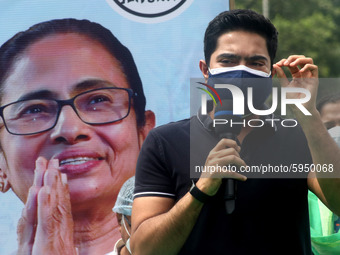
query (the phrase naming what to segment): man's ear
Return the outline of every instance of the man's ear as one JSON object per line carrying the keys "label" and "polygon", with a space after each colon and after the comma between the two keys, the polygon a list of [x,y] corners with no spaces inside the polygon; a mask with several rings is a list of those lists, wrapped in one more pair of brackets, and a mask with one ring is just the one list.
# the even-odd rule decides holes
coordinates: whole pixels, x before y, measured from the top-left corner
{"label": "man's ear", "polygon": [[144,141],[150,130],[154,128],[155,124],[155,116],[154,112],[153,112],[149,110],[145,111],[145,124],[143,127],[139,128],[139,146],[141,149],[141,146]]}
{"label": "man's ear", "polygon": [[3,152],[0,152],[0,192],[6,193],[11,187],[10,183],[9,182],[7,174],[6,175],[7,169],[7,165]]}
{"label": "man's ear", "polygon": [[199,65],[199,67],[205,79],[206,80],[207,80],[209,76],[209,72],[208,67],[205,61],[204,60],[200,60]]}

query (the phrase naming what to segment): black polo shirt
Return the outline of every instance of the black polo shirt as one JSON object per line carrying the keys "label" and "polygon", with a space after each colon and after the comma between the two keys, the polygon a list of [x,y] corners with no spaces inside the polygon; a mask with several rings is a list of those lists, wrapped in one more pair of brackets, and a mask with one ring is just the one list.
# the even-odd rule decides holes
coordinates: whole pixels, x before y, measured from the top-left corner
{"label": "black polo shirt", "polygon": [[[237,182],[237,189],[236,210],[230,215],[226,215],[222,190],[211,201],[205,204],[195,225],[188,239],[179,254],[238,254],[311,254],[307,194],[307,172],[295,179],[289,178],[284,179],[250,178],[245,182]],[[161,196],[170,197],[177,201],[187,193],[191,185],[190,168],[190,147],[200,151],[191,156],[191,160],[198,165],[203,165],[209,152],[219,140],[211,129],[211,121],[208,117],[200,116],[191,117],[193,118],[172,123],[156,128],[151,131],[143,144],[137,164],[136,177],[135,197],[148,196]],[[292,128],[286,128],[278,124],[272,126],[267,124],[260,128],[254,128],[252,132],[246,136],[242,144],[240,156],[249,165],[269,164],[273,165],[310,164],[312,161],[304,134],[299,126]]]}

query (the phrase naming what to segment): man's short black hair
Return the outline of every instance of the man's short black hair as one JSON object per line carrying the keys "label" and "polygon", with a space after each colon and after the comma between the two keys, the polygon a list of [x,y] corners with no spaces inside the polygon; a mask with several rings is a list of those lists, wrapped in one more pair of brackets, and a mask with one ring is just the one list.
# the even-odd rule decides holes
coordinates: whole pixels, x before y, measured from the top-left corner
{"label": "man's short black hair", "polygon": [[145,125],[145,107],[146,101],[140,77],[138,71],[131,53],[110,31],[99,24],[85,20],[71,19],[57,19],[44,22],[35,25],[29,28],[28,30],[18,33],[1,46],[0,51],[0,102],[2,96],[3,84],[10,74],[9,73],[15,61],[25,50],[29,46],[40,39],[41,39],[50,35],[66,33],[74,33],[82,35],[100,43],[114,58],[118,60],[125,75],[131,89],[138,95],[134,97],[133,106],[136,112],[137,124],[140,127]]}
{"label": "man's short black hair", "polygon": [[222,35],[228,32],[237,31],[243,31],[252,32],[260,35],[265,38],[270,59],[272,65],[276,54],[278,42],[278,33],[276,29],[269,19],[266,18],[262,15],[254,11],[250,10],[234,9],[236,10],[226,11],[221,13],[212,20],[209,24],[206,30],[204,38],[204,50],[205,60],[208,66],[210,65],[210,60],[211,56],[216,49],[217,45],[218,38]]}
{"label": "man's short black hair", "polygon": [[337,94],[330,94],[323,97],[319,100],[316,106],[316,107],[320,114],[322,110],[322,109],[325,105],[331,103],[335,103],[333,104],[340,102],[340,93],[335,93]]}

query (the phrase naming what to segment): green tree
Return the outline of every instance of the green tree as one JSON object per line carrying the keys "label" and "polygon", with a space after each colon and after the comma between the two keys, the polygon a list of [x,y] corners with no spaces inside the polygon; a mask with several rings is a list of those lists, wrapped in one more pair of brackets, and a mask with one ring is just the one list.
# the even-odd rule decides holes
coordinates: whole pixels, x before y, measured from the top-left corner
{"label": "green tree", "polygon": [[[289,0],[273,1],[269,1],[269,17],[273,23],[277,28],[279,32],[279,46],[276,60],[284,58],[292,54],[302,54],[313,58],[315,63],[319,66],[319,71],[320,77],[340,77],[340,0],[317,0],[299,1]],[[235,0],[236,4],[236,8],[241,8],[252,9],[258,12],[262,13],[262,1],[248,0]]]}

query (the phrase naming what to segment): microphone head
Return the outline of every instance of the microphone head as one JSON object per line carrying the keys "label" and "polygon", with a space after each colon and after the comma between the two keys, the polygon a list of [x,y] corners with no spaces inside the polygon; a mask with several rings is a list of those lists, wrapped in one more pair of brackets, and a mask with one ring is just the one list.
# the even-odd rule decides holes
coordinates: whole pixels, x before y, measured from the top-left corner
{"label": "microphone head", "polygon": [[231,135],[235,137],[239,134],[243,125],[242,124],[242,120],[241,116],[237,115],[233,115],[233,104],[232,100],[222,100],[222,106],[219,102],[215,109],[214,118],[217,119],[222,119],[227,120],[227,124],[216,124],[214,128],[215,130],[215,134],[216,134],[221,138],[229,138],[230,136]]}

